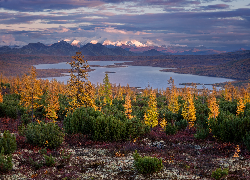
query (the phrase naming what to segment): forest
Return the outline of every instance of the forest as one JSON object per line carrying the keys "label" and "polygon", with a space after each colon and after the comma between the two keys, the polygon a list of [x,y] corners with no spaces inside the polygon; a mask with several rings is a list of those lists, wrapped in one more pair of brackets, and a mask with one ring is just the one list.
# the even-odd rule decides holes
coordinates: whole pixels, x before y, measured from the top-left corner
{"label": "forest", "polygon": [[[208,179],[249,179],[250,161],[250,83],[240,87],[234,87],[231,83],[227,83],[224,88],[209,90],[205,88],[198,91],[195,85],[184,88],[177,88],[172,77],[168,81],[170,87],[164,90],[148,88],[140,90],[128,86],[124,87],[111,84],[107,72],[103,78],[103,83],[95,85],[87,80],[89,66],[83,55],[78,52],[67,62],[71,65],[69,82],[65,84],[54,79],[50,81],[37,78],[37,70],[30,66],[34,63],[33,59],[28,60],[28,56],[13,56],[20,62],[18,66],[28,73],[9,76],[8,68],[3,69],[0,78],[0,151],[0,178],[49,179],[155,179],[163,178],[170,179],[193,179],[197,178]],[[7,67],[15,61],[3,61],[2,55],[2,63]],[[68,57],[60,57],[52,62],[66,61]],[[43,57],[34,57],[36,63],[40,63]],[[20,61],[23,57],[26,60]]]}

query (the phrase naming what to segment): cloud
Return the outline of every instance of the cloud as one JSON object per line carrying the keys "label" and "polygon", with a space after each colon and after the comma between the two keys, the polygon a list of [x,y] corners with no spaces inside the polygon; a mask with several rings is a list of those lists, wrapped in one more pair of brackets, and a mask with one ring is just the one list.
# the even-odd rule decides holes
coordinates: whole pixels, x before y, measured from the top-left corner
{"label": "cloud", "polygon": [[217,4],[215,5],[202,6],[198,7],[203,10],[217,10],[228,9],[229,7],[229,5],[225,4]]}
{"label": "cloud", "polygon": [[81,7],[94,7],[99,6],[104,4],[104,2],[99,0],[53,0],[3,0],[5,1],[0,1],[0,7],[4,8],[4,9],[20,11],[31,12],[47,10],[52,10],[71,9],[75,9]]}
{"label": "cloud", "polygon": [[[3,42],[9,43],[16,42],[18,43],[41,42],[45,44],[51,44],[61,40],[68,39],[71,44],[78,45],[83,45],[90,42],[94,42],[119,45],[122,44],[130,44],[144,46],[148,45],[153,46],[169,45],[190,46],[195,46],[200,45],[218,47],[232,47],[235,40],[237,46],[250,44],[250,9],[245,7],[240,9],[229,9],[233,7],[224,0],[225,4],[214,4],[218,1],[208,0],[209,1],[192,0],[133,0],[129,1],[117,0],[96,0],[92,1],[88,0],[50,0],[52,1],[44,0],[10,0],[6,1],[0,0],[0,5],[3,9],[0,13],[0,36],[7,37]],[[53,11],[65,8],[74,10],[57,11]],[[21,12],[8,11],[4,10],[9,8]],[[210,3],[207,7],[205,3]],[[80,7],[88,7],[84,8],[76,9]]]}

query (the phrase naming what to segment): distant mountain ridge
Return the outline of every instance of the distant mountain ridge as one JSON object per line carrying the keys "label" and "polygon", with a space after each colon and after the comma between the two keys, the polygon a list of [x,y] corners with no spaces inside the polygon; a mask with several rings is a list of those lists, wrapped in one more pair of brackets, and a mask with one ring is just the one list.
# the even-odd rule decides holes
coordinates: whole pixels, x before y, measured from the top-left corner
{"label": "distant mountain ridge", "polygon": [[83,55],[90,56],[102,56],[106,55],[115,56],[149,56],[170,55],[170,54],[177,55],[201,55],[218,54],[222,52],[214,50],[208,49],[197,49],[195,48],[190,50],[180,51],[174,51],[170,48],[156,47],[143,47],[121,46],[115,46],[103,45],[99,43],[95,44],[89,43],[81,47],[78,47],[70,44],[65,41],[61,41],[48,46],[47,46],[40,42],[36,43],[30,43],[20,48],[15,48],[17,47],[12,48],[7,46],[0,47],[0,54],[16,54],[39,55],[47,55],[66,56],[70,56],[74,55],[78,51],[82,52]]}
{"label": "distant mountain ridge", "polygon": [[60,41],[60,42],[52,44],[51,46],[47,46],[42,43],[38,42],[39,43],[30,43],[20,48],[11,48],[7,46],[0,47],[0,54],[18,54],[39,55],[51,55],[66,56],[70,56],[75,55],[75,53],[79,51],[83,54],[87,56],[100,56],[104,55],[119,56],[119,55],[126,56],[133,56],[137,54],[123,49],[121,47],[109,48],[99,43],[95,44],[93,44],[89,43],[81,47],[73,46],[65,41]]}

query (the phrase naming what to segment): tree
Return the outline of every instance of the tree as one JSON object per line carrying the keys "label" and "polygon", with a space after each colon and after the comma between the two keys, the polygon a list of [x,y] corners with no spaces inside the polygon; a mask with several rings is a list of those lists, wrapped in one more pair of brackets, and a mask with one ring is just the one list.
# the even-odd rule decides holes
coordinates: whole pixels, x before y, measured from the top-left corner
{"label": "tree", "polygon": [[182,112],[183,118],[187,120],[189,124],[189,127],[193,127],[194,125],[195,120],[196,122],[196,109],[194,105],[193,95],[191,93],[189,88],[186,90],[188,90],[186,95],[184,95],[184,101],[185,99],[184,105],[182,109]]}
{"label": "tree", "polygon": [[157,106],[156,95],[152,90],[149,98],[148,107],[148,108],[144,116],[145,124],[149,125],[152,128],[158,125],[158,115]]}
{"label": "tree", "polygon": [[103,79],[104,89],[104,93],[103,91],[104,97],[104,102],[106,105],[106,103],[110,105],[112,104],[112,90],[111,85],[109,81],[109,78],[107,73],[105,73],[105,78]]}
{"label": "tree", "polygon": [[0,103],[4,102],[3,101],[3,96],[1,91],[1,87],[0,90]]}
{"label": "tree", "polygon": [[242,97],[240,97],[238,98],[237,107],[237,115],[241,115],[239,114],[244,113],[245,105],[243,100]]}
{"label": "tree", "polygon": [[34,114],[34,109],[38,108],[40,106],[38,102],[41,98],[42,92],[40,80],[36,79],[36,71],[34,67],[32,67],[29,75],[24,75],[22,79],[21,88],[20,86],[21,103],[26,107],[32,111],[32,120],[33,122]]}
{"label": "tree", "polygon": [[177,114],[180,108],[180,105],[178,103],[178,95],[177,90],[174,84],[174,81],[171,76],[169,81],[168,79],[168,81],[171,87],[171,93],[169,97],[168,109],[172,112]]}
{"label": "tree", "polygon": [[57,118],[58,118],[57,114],[57,110],[58,111],[60,107],[59,102],[58,88],[58,84],[56,80],[54,79],[53,78],[49,85],[48,94],[46,101],[48,105],[47,104],[46,110],[47,114],[46,112],[46,117],[53,120],[54,123]]}
{"label": "tree", "polygon": [[209,99],[208,100],[208,108],[210,109],[209,118],[207,119],[216,118],[217,118],[217,117],[219,114],[219,106],[216,100],[216,96],[215,98],[216,93],[216,89],[214,88],[213,87],[213,91]]}
{"label": "tree", "polygon": [[82,106],[88,106],[95,107],[93,97],[92,95],[96,92],[93,86],[88,80],[87,78],[88,74],[86,70],[90,67],[87,63],[87,60],[84,60],[84,56],[80,52],[76,52],[76,55],[71,57],[73,60],[69,63],[71,66],[70,77],[71,77],[68,83],[68,88],[67,93],[70,99],[71,110],[73,110]]}
{"label": "tree", "polygon": [[127,118],[131,119],[132,117],[131,112],[132,114],[132,109],[130,95],[128,92],[125,99],[124,109],[125,107],[125,113],[127,117]]}

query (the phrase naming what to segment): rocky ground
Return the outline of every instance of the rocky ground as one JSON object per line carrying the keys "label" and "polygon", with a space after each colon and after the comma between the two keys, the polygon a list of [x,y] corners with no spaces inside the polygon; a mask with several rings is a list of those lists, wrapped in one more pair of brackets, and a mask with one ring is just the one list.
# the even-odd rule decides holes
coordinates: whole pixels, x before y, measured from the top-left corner
{"label": "rocky ground", "polygon": [[[46,154],[54,158],[55,162],[50,165],[45,163],[45,159],[43,153],[40,148],[32,146],[26,143],[26,138],[17,134],[13,125],[4,125],[1,120],[0,127],[3,132],[3,127],[11,129],[12,133],[16,133],[18,148],[13,155],[13,168],[10,172],[0,175],[0,179],[212,179],[211,175],[213,171],[220,167],[229,169],[228,175],[223,178],[232,180],[239,179],[250,179],[250,154],[242,144],[238,150],[236,144],[224,143],[220,142],[211,136],[204,140],[198,140],[194,138],[195,131],[187,129],[179,132],[175,135],[166,136],[164,132],[159,128],[155,128],[149,135],[142,137],[131,142],[114,142],[110,143],[102,142],[94,142],[81,135],[66,136],[65,141],[61,147],[56,150],[47,150]],[[159,172],[149,176],[140,175],[133,167],[133,154],[136,149],[140,155],[154,156],[162,159],[164,168]]]}

